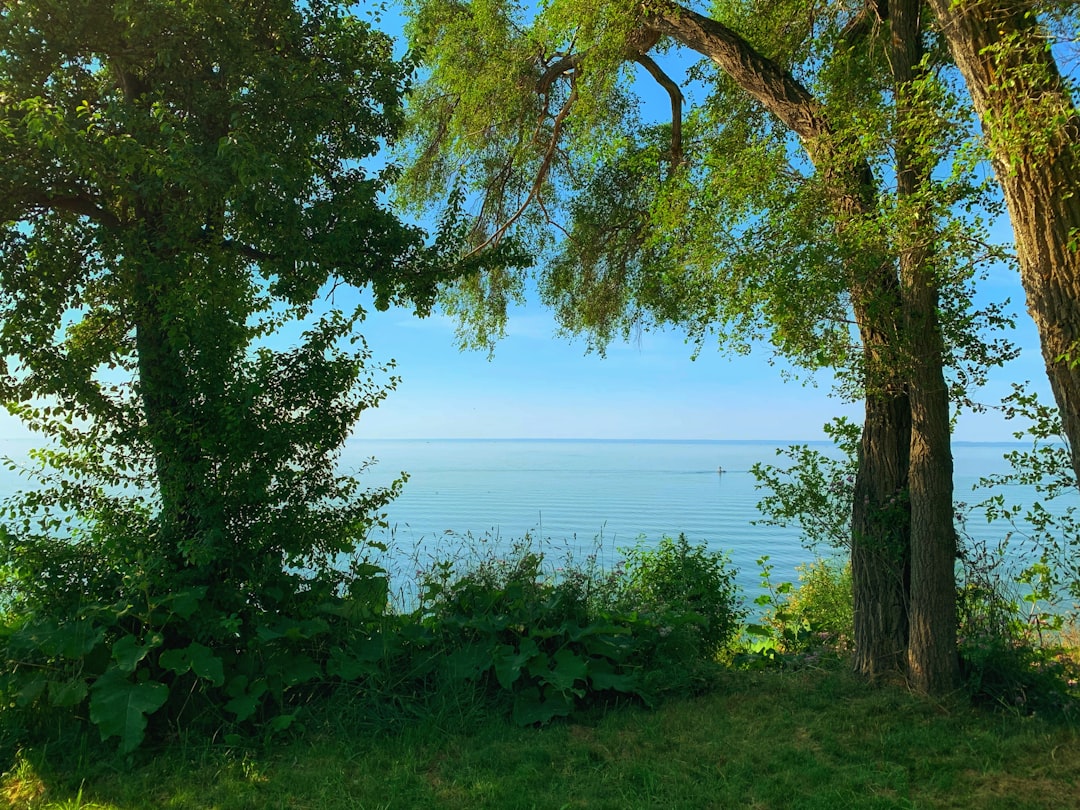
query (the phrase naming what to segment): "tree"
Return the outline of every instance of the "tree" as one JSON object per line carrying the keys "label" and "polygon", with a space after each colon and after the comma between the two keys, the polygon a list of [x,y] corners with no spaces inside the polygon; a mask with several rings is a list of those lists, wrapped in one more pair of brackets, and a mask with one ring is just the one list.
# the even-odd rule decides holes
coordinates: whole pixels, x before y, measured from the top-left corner
{"label": "tree", "polygon": [[921,3],[917,0],[890,0],[887,7],[890,31],[888,50],[896,102],[896,149],[897,205],[901,213],[898,253],[908,351],[909,387],[912,423],[910,461],[911,544],[912,548],[910,618],[911,633],[907,653],[907,668],[914,684],[924,691],[942,693],[952,688],[959,676],[956,642],[956,590],[954,566],[958,550],[954,523],[949,398],[943,360],[945,350],[939,318],[939,287],[933,264],[933,253],[938,241],[928,194],[937,157],[926,145],[933,142],[934,115],[919,92],[926,89],[926,66],[922,44]]}
{"label": "tree", "polygon": [[1051,46],[1055,38],[1049,27],[1053,20],[1078,22],[1076,4],[1035,0],[929,0],[929,6],[967,85],[987,138],[992,163],[1009,211],[1028,308],[1037,325],[1050,382],[1071,445],[1073,470],[1080,476],[1080,232],[1080,113],[1077,107],[1076,88],[1060,71]]}
{"label": "tree", "polygon": [[[568,328],[589,331],[602,341],[643,324],[680,323],[697,333],[770,333],[777,347],[804,363],[846,367],[865,396],[866,412],[853,514],[852,550],[856,595],[856,668],[869,675],[902,668],[908,644],[909,471],[937,479],[910,490],[924,516],[934,512],[933,522],[920,522],[921,548],[936,548],[933,592],[952,574],[951,520],[951,476],[948,458],[948,401],[941,377],[941,332],[934,315],[940,287],[949,285],[948,260],[931,254],[926,236],[895,238],[874,167],[865,119],[880,107],[889,68],[873,59],[872,35],[888,5],[830,12],[797,4],[766,14],[754,4],[727,4],[723,21],[668,2],[587,9],[569,3],[552,5],[526,28],[500,3],[429,2],[417,5],[410,31],[414,46],[426,57],[432,76],[414,98],[419,146],[410,179],[420,199],[456,175],[483,194],[473,242],[481,247],[498,242],[511,226],[544,244],[544,227],[556,218],[559,186],[578,192],[567,207],[571,224],[541,279],[541,292]],[[644,130],[627,111],[632,103],[616,78],[628,62],[638,62],[671,98],[672,126]],[[649,54],[673,42],[699,53],[720,70],[693,69],[711,90],[706,101],[684,120],[682,91]],[[471,318],[479,298],[481,338],[501,324],[489,314],[518,288],[512,278],[471,279],[455,304]],[[922,426],[935,432],[929,452],[920,433],[920,466],[910,468],[913,363],[934,341],[919,380]],[[917,199],[935,233],[943,209],[912,183],[903,196]],[[794,134],[816,172],[809,177],[790,158]],[[954,650],[947,604],[937,630],[945,650]],[[777,54],[770,59],[754,48],[740,30],[752,31]],[[820,99],[792,71],[800,70],[824,89]],[[852,311],[859,354],[852,354],[847,308]],[[909,320],[921,330],[918,348],[905,336]],[[946,656],[933,670],[954,671]]]}
{"label": "tree", "polygon": [[[438,283],[452,274],[454,228],[448,219],[434,245],[379,204],[388,178],[364,163],[393,137],[402,120],[401,99],[412,67],[393,58],[391,40],[331,0],[196,0],[192,2],[53,0],[0,7],[0,291],[0,391],[6,404],[57,442],[38,457],[61,475],[9,505],[4,545],[6,603],[21,606],[25,643],[49,660],[62,648],[80,659],[56,689],[76,703],[91,690],[90,717],[129,746],[142,737],[139,722],[116,728],[115,703],[143,706],[138,721],[162,704],[157,681],[191,692],[191,678],[207,689],[224,689],[238,719],[252,714],[268,686],[255,661],[269,662],[278,622],[309,620],[371,579],[341,568],[337,557],[354,552],[393,490],[366,491],[333,469],[338,450],[361,411],[380,402],[386,390],[368,377],[366,348],[350,349],[347,342],[360,314],[313,313],[314,301],[327,284],[372,285],[378,305],[407,300],[426,313]],[[266,344],[280,327],[294,322],[305,333],[295,348],[275,351]],[[50,622],[54,632],[85,628],[82,640],[57,648],[41,628]]]}

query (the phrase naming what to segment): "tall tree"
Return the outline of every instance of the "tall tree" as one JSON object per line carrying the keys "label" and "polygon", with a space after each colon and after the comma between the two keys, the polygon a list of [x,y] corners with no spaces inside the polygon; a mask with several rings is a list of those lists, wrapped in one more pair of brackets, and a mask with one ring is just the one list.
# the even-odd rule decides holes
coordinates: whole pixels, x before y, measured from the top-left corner
{"label": "tall tree", "polygon": [[911,544],[912,549],[909,646],[906,659],[912,682],[923,691],[944,692],[953,687],[959,674],[956,646],[956,587],[953,569],[957,551],[953,513],[953,492],[949,397],[943,362],[945,350],[939,318],[939,285],[933,258],[938,235],[932,207],[932,173],[938,157],[932,147],[936,117],[927,107],[928,78],[922,45],[921,0],[888,0],[889,45],[888,52],[894,88],[898,232],[897,244],[908,354],[907,362],[912,421],[910,463]]}
{"label": "tall tree", "polygon": [[[157,506],[143,530],[131,530],[129,563],[145,551],[150,569],[171,572],[171,587],[197,582],[220,609],[270,605],[294,589],[298,574],[353,548],[389,492],[363,494],[333,471],[334,457],[358,413],[384,395],[363,373],[365,354],[343,350],[353,319],[339,315],[311,321],[300,347],[272,352],[264,343],[281,323],[308,316],[317,293],[329,282],[373,286],[378,302],[408,298],[427,308],[439,277],[435,248],[379,204],[385,179],[362,164],[393,136],[401,121],[401,99],[411,67],[393,59],[391,40],[331,0],[196,0],[192,2],[57,0],[45,3],[5,3],[0,9],[0,284],[0,356],[4,357],[3,400],[59,439],[77,476],[93,471],[116,485],[125,477],[151,489]],[[90,508],[71,482],[53,500],[59,507],[95,509],[83,519],[106,523],[101,490]]]}
{"label": "tall tree", "polygon": [[[780,348],[808,363],[845,364],[850,341],[845,310],[850,305],[861,352],[853,368],[858,387],[865,391],[866,413],[853,515],[852,550],[856,590],[856,667],[867,675],[903,668],[908,648],[908,478],[911,447],[910,360],[915,354],[904,335],[907,307],[931,344],[941,336],[933,315],[916,309],[933,305],[943,273],[924,271],[926,251],[911,250],[904,285],[871,156],[857,116],[880,103],[881,83],[857,82],[846,92],[834,80],[839,72],[874,76],[872,37],[880,21],[877,6],[780,26],[780,18],[802,20],[786,6],[772,18],[755,4],[727,4],[724,22],[668,2],[585,9],[570,3],[554,4],[525,29],[501,3],[427,2],[414,9],[411,36],[431,68],[431,79],[414,98],[420,147],[409,179],[421,199],[456,174],[484,194],[474,233],[478,247],[496,243],[512,226],[541,240],[557,209],[560,185],[576,190],[560,252],[541,276],[542,293],[569,326],[609,339],[616,324],[679,322],[697,332],[766,329]],[[672,41],[707,58],[720,72],[694,68],[713,90],[708,101],[684,120],[682,91],[649,53]],[[616,80],[627,62],[637,62],[663,89],[671,102],[672,126],[643,131],[627,112],[632,102]],[[515,290],[516,280],[491,276],[470,281],[459,309],[471,316],[477,299],[486,301],[478,325]],[[919,485],[923,513],[938,512],[926,536],[952,519],[950,484],[943,499]],[[947,451],[921,455],[920,475],[934,463],[947,461],[948,400],[932,394]],[[825,64],[816,80],[832,98],[818,98],[792,71]],[[810,178],[790,162],[793,133],[816,171]],[[757,51],[737,27],[770,41],[775,58]],[[940,375],[941,350],[925,359]],[[930,560],[952,577],[952,561]],[[948,547],[948,534],[936,538],[939,549]]]}
{"label": "tall tree", "polygon": [[1061,74],[1051,46],[1055,38],[1048,25],[1055,19],[1080,24],[1076,3],[1035,0],[929,0],[928,4],[964,78],[986,135],[994,168],[1008,206],[1028,309],[1037,325],[1050,382],[1071,445],[1073,470],[1080,476],[1080,180],[1080,118],[1075,85]]}

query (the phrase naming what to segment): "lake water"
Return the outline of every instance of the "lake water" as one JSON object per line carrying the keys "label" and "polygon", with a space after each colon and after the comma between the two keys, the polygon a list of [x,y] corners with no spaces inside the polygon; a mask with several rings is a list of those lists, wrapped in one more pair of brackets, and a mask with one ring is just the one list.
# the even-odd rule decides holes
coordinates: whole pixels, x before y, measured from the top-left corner
{"label": "lake water", "polygon": [[[462,545],[456,535],[488,536],[504,547],[528,533],[546,544],[550,557],[569,552],[579,560],[598,546],[609,561],[617,557],[617,549],[684,533],[691,542],[727,552],[740,572],[738,581],[751,597],[759,593],[759,557],[769,555],[775,581],[794,580],[796,566],[815,557],[804,545],[798,529],[755,524],[761,517],[755,506],[763,495],[749,470],[758,461],[786,466],[775,450],[793,442],[731,441],[456,440],[366,440],[350,442],[343,458],[346,467],[369,455],[379,459],[365,480],[387,484],[401,470],[411,474],[402,495],[388,509],[389,530],[375,533],[402,551],[411,548],[421,562],[450,554]],[[956,500],[974,503],[989,493],[971,493],[980,476],[1009,470],[1002,454],[1023,445],[1004,444],[958,444],[954,447]],[[982,539],[995,543],[1010,531],[1003,523],[990,526],[976,516],[966,527]],[[1028,487],[1010,487],[1006,495],[1010,503],[1031,503],[1035,493]],[[807,443],[830,455],[836,451],[830,442]]]}
{"label": "lake water", "polygon": [[[782,463],[775,450],[793,442],[731,441],[460,440],[386,440],[352,439],[342,455],[342,470],[353,471],[369,456],[379,460],[361,479],[372,486],[386,484],[406,470],[410,477],[400,497],[387,510],[388,529],[374,531],[373,538],[392,541],[395,552],[386,562],[396,575],[398,588],[414,574],[416,566],[459,553],[467,543],[461,537],[486,538],[500,550],[528,534],[543,544],[554,565],[568,554],[580,560],[598,547],[608,563],[617,559],[618,549],[684,533],[690,541],[728,552],[739,571],[739,582],[751,597],[758,593],[758,558],[769,555],[776,582],[795,578],[795,567],[815,555],[803,547],[798,529],[759,525],[756,505],[762,496],[749,470],[755,462]],[[973,495],[971,488],[981,475],[1008,470],[1002,454],[1022,444],[955,444],[956,500],[973,503],[988,494]],[[1010,530],[1003,524],[988,526],[976,517],[968,524],[968,530],[993,544]],[[0,468],[0,499],[16,489],[20,479]],[[1009,502],[1030,503],[1035,495],[1028,487],[1012,487],[1006,494]],[[19,457],[28,447],[7,442],[0,454]],[[829,454],[835,450],[828,441],[808,444]]]}

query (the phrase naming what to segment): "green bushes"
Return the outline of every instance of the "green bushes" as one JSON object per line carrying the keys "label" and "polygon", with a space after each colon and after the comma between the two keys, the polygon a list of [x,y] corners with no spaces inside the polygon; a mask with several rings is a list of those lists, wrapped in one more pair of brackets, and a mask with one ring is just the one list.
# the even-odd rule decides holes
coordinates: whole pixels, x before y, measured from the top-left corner
{"label": "green bushes", "polygon": [[508,698],[513,719],[523,724],[549,721],[600,701],[629,697],[649,702],[662,692],[687,688],[702,669],[715,663],[716,654],[737,632],[742,618],[732,569],[724,555],[693,546],[681,535],[677,540],[666,538],[653,550],[640,545],[628,551],[624,565],[607,572],[591,562],[584,567],[546,570],[543,555],[525,543],[504,559],[480,560],[464,573],[456,576],[449,565],[437,566],[423,581],[418,619],[431,633],[431,644],[445,648],[445,658],[438,675],[451,681],[480,683],[492,699]]}
{"label": "green bushes", "polygon": [[106,582],[107,558],[80,544],[77,558],[65,553],[34,558],[39,580],[65,580],[62,615],[42,610],[29,590],[22,621],[8,615],[0,645],[6,666],[0,689],[10,706],[4,719],[21,718],[25,734],[39,734],[46,718],[88,718],[104,739],[117,739],[122,752],[135,749],[148,734],[156,738],[184,729],[231,734],[272,734],[290,727],[310,699],[333,694],[377,714],[424,713],[436,697],[500,708],[520,724],[544,723],[597,704],[627,699],[650,702],[663,694],[694,689],[716,664],[716,654],[736,635],[742,620],[732,568],[725,557],[680,538],[629,550],[623,565],[606,571],[595,563],[553,569],[527,539],[504,557],[473,558],[464,568],[441,562],[419,577],[419,606],[404,614],[388,610],[388,578],[382,568],[362,560],[334,578],[327,571],[298,578],[281,610],[226,614],[207,601],[205,585],[162,590],[149,572],[134,567],[81,601],[74,597],[78,581]]}
{"label": "green bushes", "polygon": [[772,566],[767,556],[758,560],[764,592],[754,601],[762,610],[761,621],[747,626],[748,639],[744,643],[740,661],[753,667],[817,662],[823,653],[843,653],[851,649],[853,629],[853,595],[850,563],[836,558],[820,558],[797,567],[799,582],[797,586],[789,582],[773,583],[771,579]]}

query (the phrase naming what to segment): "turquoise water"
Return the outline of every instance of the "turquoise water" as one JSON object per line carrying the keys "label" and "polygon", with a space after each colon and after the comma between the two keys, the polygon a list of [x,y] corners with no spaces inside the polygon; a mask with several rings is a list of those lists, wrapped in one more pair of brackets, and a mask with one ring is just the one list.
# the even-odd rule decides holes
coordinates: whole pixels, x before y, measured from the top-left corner
{"label": "turquoise water", "polygon": [[[453,553],[460,547],[459,534],[493,538],[500,548],[527,534],[546,543],[550,556],[568,553],[579,560],[599,545],[608,561],[618,556],[618,548],[684,533],[692,542],[727,552],[740,572],[738,581],[751,596],[759,591],[759,558],[768,554],[776,582],[796,577],[795,566],[814,557],[803,545],[799,529],[761,525],[756,505],[762,496],[749,470],[755,462],[782,463],[775,451],[794,442],[737,441],[443,440],[357,440],[348,445],[342,461],[346,467],[373,455],[379,462],[365,477],[373,483],[388,483],[401,470],[411,474],[401,497],[388,508],[388,529],[374,533],[377,538],[390,540],[404,557],[418,557],[421,563]],[[1002,455],[1016,444],[959,444],[954,448],[956,500],[973,503],[987,495],[970,491],[980,476],[1008,470]],[[1006,525],[987,526],[975,518],[967,528],[993,544],[1010,530]],[[1030,502],[1035,496],[1029,488],[1013,487],[1007,494],[1011,501]],[[807,443],[825,453],[835,452],[830,442]]]}
{"label": "turquoise water", "polygon": [[[406,470],[410,476],[401,496],[387,509],[387,528],[374,530],[373,539],[391,541],[395,550],[385,562],[403,582],[411,577],[416,566],[463,551],[465,534],[495,545],[496,553],[527,534],[544,545],[554,565],[568,555],[580,560],[600,546],[601,556],[613,563],[619,548],[683,533],[693,542],[728,552],[740,571],[739,582],[753,597],[758,591],[758,558],[768,554],[777,580],[793,579],[796,565],[814,557],[802,544],[798,529],[761,525],[756,506],[762,495],[749,471],[756,462],[777,463],[776,449],[796,442],[738,441],[456,440],[352,440],[345,447],[341,462],[343,471],[355,471],[370,456],[379,460],[361,479],[372,486],[387,484]],[[1008,470],[1002,455],[1019,444],[955,444],[956,500],[972,503],[987,495],[970,491],[979,476]],[[967,525],[972,533],[994,544],[1010,530],[1004,524],[988,527],[976,518]],[[0,499],[21,486],[18,477],[0,468]],[[1011,502],[1030,503],[1035,497],[1030,488],[1012,487],[1006,494]],[[28,443],[0,443],[0,455],[24,457]],[[834,452],[830,442],[808,443],[824,452]]]}

